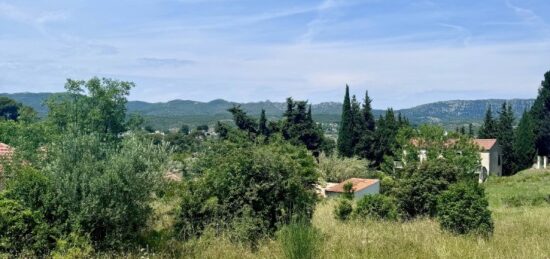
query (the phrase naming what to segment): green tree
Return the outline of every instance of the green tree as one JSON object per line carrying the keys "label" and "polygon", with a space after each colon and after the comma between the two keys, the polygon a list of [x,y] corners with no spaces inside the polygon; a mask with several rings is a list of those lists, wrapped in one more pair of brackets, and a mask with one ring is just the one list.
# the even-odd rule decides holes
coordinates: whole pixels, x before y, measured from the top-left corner
{"label": "green tree", "polygon": [[7,97],[1,96],[0,97],[0,117],[4,118],[6,120],[17,120],[17,119],[19,115],[19,110],[21,106],[21,105],[14,100]]}
{"label": "green tree", "polygon": [[361,111],[362,118],[361,122],[362,124],[359,128],[359,138],[358,142],[355,147],[355,154],[359,156],[368,160],[373,160],[372,152],[374,143],[374,132],[376,128],[376,125],[374,117],[372,113],[372,106],[371,108],[372,99],[368,96],[368,90],[365,94],[365,99]]}
{"label": "green tree", "polygon": [[67,91],[67,95],[58,96],[53,96],[46,102],[49,109],[48,120],[61,132],[72,132],[78,134],[86,134],[95,133],[100,135],[103,140],[110,140],[117,139],[120,133],[126,131],[126,109],[127,99],[130,89],[134,87],[134,84],[130,82],[119,81],[105,78],[101,79],[95,77],[87,81],[79,81],[68,79],[65,88]]}
{"label": "green tree", "polygon": [[349,157],[353,156],[354,152],[353,147],[354,146],[353,139],[354,132],[353,123],[353,116],[352,109],[349,92],[349,86],[346,84],[346,88],[344,100],[342,108],[342,113],[341,117],[337,143],[338,150],[339,156]]}
{"label": "green tree", "polygon": [[468,182],[451,185],[449,190],[443,192],[438,199],[437,210],[437,215],[442,229],[458,234],[467,234],[471,233],[478,234],[482,236],[488,236],[492,234],[494,228],[491,213],[488,208],[488,202],[485,196],[483,187],[475,182]]}
{"label": "green tree", "polygon": [[239,106],[235,106],[227,110],[233,115],[233,119],[238,128],[247,132],[252,135],[256,134],[258,131],[258,125],[256,121],[254,119],[247,115],[247,113]]}
{"label": "green tree", "polygon": [[384,160],[384,156],[394,156],[394,151],[398,148],[397,135],[399,130],[399,126],[398,122],[395,117],[394,111],[391,108],[386,111],[385,116],[381,116],[377,123],[378,127],[374,133],[374,142],[372,148],[372,161],[375,166],[380,165]]}
{"label": "green tree", "polygon": [[[259,133],[265,136],[269,136],[270,134],[267,122],[266,114],[264,109],[262,109],[260,118],[259,123],[259,130],[258,128]],[[310,110],[308,111],[311,111],[311,107],[310,105]]]}
{"label": "green tree", "polygon": [[532,119],[535,125],[536,140],[535,141],[536,148],[538,155],[546,156],[550,155],[550,70],[544,74],[544,78],[539,89],[538,95],[535,101],[531,110]]}
{"label": "green tree", "polygon": [[469,123],[468,128],[468,136],[472,138],[475,136],[474,130],[473,128],[473,124],[471,123]]}
{"label": "green tree", "polygon": [[179,132],[183,134],[188,135],[190,131],[190,129],[189,125],[185,124],[182,124],[179,130]]}
{"label": "green tree", "polygon": [[496,135],[499,142],[502,148],[502,170],[504,175],[510,175],[514,173],[516,169],[515,162],[514,149],[513,145],[515,137],[513,125],[515,120],[511,105],[508,105],[505,101],[502,105],[499,115],[497,126],[497,131]]}
{"label": "green tree", "polygon": [[478,135],[479,138],[484,139],[489,139],[496,138],[497,136],[497,122],[494,120],[492,112],[491,106],[489,106],[486,112],[483,124],[479,130]]}
{"label": "green tree", "polygon": [[287,110],[285,111],[283,120],[281,123],[281,133],[285,139],[296,145],[303,144],[317,157],[325,147],[326,140],[325,139],[321,127],[314,122],[311,113],[311,107],[308,108],[308,105],[306,101],[295,101],[288,97],[287,102]]}
{"label": "green tree", "polygon": [[532,118],[532,114],[526,111],[524,111],[516,131],[516,137],[514,140],[513,147],[516,160],[517,169],[520,170],[526,169],[532,166],[534,159],[536,155],[535,142],[536,137],[535,132],[535,124]]}

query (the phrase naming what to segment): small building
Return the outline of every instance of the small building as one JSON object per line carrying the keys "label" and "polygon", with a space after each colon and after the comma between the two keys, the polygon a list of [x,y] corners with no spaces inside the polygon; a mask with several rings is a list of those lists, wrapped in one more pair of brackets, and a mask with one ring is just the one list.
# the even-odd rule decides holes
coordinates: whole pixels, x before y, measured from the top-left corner
{"label": "small building", "polygon": [[481,169],[482,172],[486,172],[488,175],[492,175],[501,176],[502,174],[502,149],[500,145],[496,139],[475,139],[474,142],[480,147]]}
{"label": "small building", "polygon": [[352,184],[352,189],[354,193],[354,198],[359,199],[366,195],[377,194],[380,192],[380,180],[376,179],[352,178],[338,184],[333,185],[329,186],[325,189],[325,194],[327,198],[336,197],[344,193],[344,185],[349,182],[353,183]]}

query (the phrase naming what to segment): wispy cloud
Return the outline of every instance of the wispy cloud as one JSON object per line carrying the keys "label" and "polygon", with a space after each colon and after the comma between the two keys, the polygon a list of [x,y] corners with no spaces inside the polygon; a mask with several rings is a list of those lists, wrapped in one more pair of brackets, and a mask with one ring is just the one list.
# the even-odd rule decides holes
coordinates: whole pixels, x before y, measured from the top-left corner
{"label": "wispy cloud", "polygon": [[43,11],[35,12],[23,9],[14,5],[9,4],[5,3],[0,3],[0,16],[17,22],[23,23],[34,26],[38,26],[46,24],[51,22],[60,21],[67,19],[67,14],[62,11]]}
{"label": "wispy cloud", "polygon": [[167,58],[142,58],[138,60],[140,64],[148,66],[156,66],[154,67],[165,66],[176,67],[187,66],[196,64],[196,61],[187,59]]}

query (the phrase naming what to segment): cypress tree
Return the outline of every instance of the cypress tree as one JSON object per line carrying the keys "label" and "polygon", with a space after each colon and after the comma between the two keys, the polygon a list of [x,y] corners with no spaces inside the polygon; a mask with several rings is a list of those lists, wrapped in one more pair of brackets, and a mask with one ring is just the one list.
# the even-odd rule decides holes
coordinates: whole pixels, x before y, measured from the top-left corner
{"label": "cypress tree", "polygon": [[352,97],[351,104],[352,126],[353,131],[352,132],[352,149],[354,156],[356,153],[356,148],[357,144],[360,140],[364,125],[362,121],[362,117],[360,105],[355,96],[354,94]]}
{"label": "cypress tree", "polygon": [[463,125],[460,129],[460,134],[462,135],[466,135],[466,130],[464,126]]}
{"label": "cypress tree", "polygon": [[535,124],[532,117],[531,113],[524,111],[518,126],[516,133],[516,137],[514,141],[514,147],[515,159],[517,167],[517,170],[523,170],[528,168],[532,166],[534,159],[536,155],[535,142],[536,137],[535,132]]}
{"label": "cypress tree", "polygon": [[263,108],[261,111],[261,114],[259,122],[259,133],[265,136],[269,136],[270,134],[269,129],[267,125],[267,121],[265,111]]}
{"label": "cypress tree", "polygon": [[496,123],[494,119],[493,118],[491,106],[489,106],[486,112],[484,122],[479,131],[478,134],[480,139],[487,139],[496,138]]}
{"label": "cypress tree", "polygon": [[349,87],[347,84],[345,94],[342,110],[342,112],[339,130],[337,148],[340,156],[349,157],[353,156],[353,124],[352,119],[353,121],[351,103],[349,93]]}
{"label": "cypress tree", "polygon": [[550,155],[550,70],[544,74],[544,79],[541,84],[538,95],[535,101],[531,111],[532,118],[534,122],[536,136],[535,141],[536,148],[538,155],[545,156]]}
{"label": "cypress tree", "polygon": [[513,147],[514,139],[514,132],[513,125],[515,120],[511,105],[508,106],[506,102],[502,104],[501,110],[499,113],[499,117],[497,127],[497,131],[496,135],[499,142],[502,147],[502,167],[504,175],[509,175],[513,174],[515,170],[514,151]]}
{"label": "cypress tree", "polygon": [[471,122],[468,126],[468,136],[473,138],[475,134],[474,133],[473,126]]}
{"label": "cypress tree", "polygon": [[371,132],[375,130],[375,120],[372,112],[372,108],[371,106],[372,100],[369,96],[367,91],[366,90],[365,97],[361,112],[362,114],[364,126],[365,129]]}

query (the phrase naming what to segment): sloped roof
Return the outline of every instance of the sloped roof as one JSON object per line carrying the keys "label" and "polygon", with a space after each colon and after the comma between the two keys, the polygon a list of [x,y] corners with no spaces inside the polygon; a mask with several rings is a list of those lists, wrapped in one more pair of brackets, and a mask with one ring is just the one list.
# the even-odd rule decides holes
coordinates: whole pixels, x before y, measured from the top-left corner
{"label": "sloped roof", "polygon": [[489,150],[493,148],[497,141],[497,139],[474,139],[474,142],[481,148],[485,151]]}
{"label": "sloped roof", "polygon": [[351,178],[341,183],[329,187],[324,191],[329,192],[334,192],[343,193],[344,191],[344,185],[349,182],[353,183],[353,188],[354,192],[360,191],[365,189],[374,184],[378,183],[380,181],[377,179],[373,179],[355,178]]}

